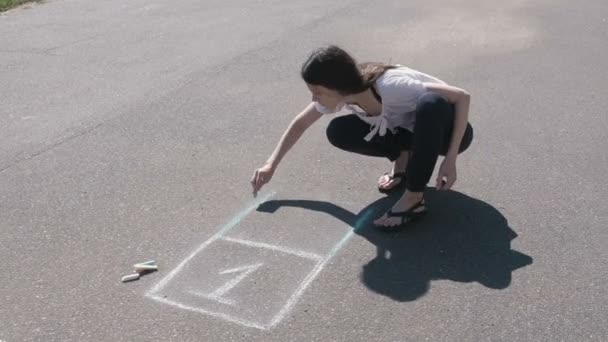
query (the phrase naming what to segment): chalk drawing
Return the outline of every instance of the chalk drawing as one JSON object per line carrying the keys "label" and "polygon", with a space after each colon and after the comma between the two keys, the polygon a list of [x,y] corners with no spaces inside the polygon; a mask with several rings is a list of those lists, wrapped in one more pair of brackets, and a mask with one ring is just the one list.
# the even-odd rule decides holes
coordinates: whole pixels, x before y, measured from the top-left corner
{"label": "chalk drawing", "polygon": [[[317,254],[269,244],[261,242],[246,240],[225,236],[225,234],[236,226],[252,211],[262,203],[276,194],[273,192],[261,197],[237,215],[214,235],[200,245],[171,271],[144,295],[159,302],[179,308],[209,315],[248,327],[267,330],[277,325],[291,310],[308,287],[328,263],[349,240],[354,235],[354,231],[360,229],[364,223],[369,220],[374,210],[367,210],[355,223],[354,230],[350,230],[331,250],[327,255],[322,256]],[[256,322],[229,314],[177,302],[166,298],[158,294],[184,267],[195,256],[212,243],[219,240],[245,245],[245,246],[272,250],[294,255],[316,261],[312,270],[301,282],[295,291],[277,313],[269,322]],[[240,274],[209,294],[190,290],[189,292],[198,296],[216,301],[220,303],[233,306],[237,304],[234,300],[229,299],[224,296],[248,276],[263,266],[262,262],[223,270],[220,274],[240,273]]]}
{"label": "chalk drawing", "polygon": [[305,290],[327,264],[347,242],[354,235],[354,231],[361,229],[366,221],[370,219],[374,211],[370,209],[362,215],[355,223],[354,230],[349,231],[342,239],[341,241],[337,243],[327,256],[318,263],[315,268],[303,282],[298,289],[292,296],[281,310],[273,319],[266,329],[276,326],[287,314],[293,307],[304,292]]}
{"label": "chalk drawing", "polygon": [[238,243],[249,246],[254,247],[264,248],[279,251],[288,254],[292,254],[298,256],[318,261],[323,259],[323,257],[317,254],[303,251],[300,251],[280,246],[271,245],[269,244],[240,239],[236,238],[228,237],[223,237],[222,240],[232,242]]}
{"label": "chalk drawing", "polygon": [[227,283],[210,294],[206,294],[194,291],[189,291],[196,295],[218,301],[222,303],[231,305],[235,305],[235,301],[222,297],[233,288],[251,273],[253,272],[263,265],[262,263],[258,263],[258,264],[240,267],[223,271],[219,274],[224,274],[237,273],[241,272],[242,274],[233,279]]}
{"label": "chalk drawing", "polygon": [[275,195],[275,191],[260,198],[244,210],[238,214],[229,222],[225,225],[214,235],[209,239],[203,243],[196,249],[174,269],[171,272],[152,288],[148,291],[146,295],[149,296],[159,291],[178,273],[183,269],[184,265],[196,255],[210,244],[220,238],[233,228],[252,211],[262,203],[266,201],[270,198]]}
{"label": "chalk drawing", "polygon": [[220,312],[216,312],[197,307],[193,307],[152,294],[147,294],[146,296],[155,300],[159,302],[173,306],[182,309],[200,313],[223,319],[243,326],[260,329],[261,330],[267,330],[266,325],[259,323],[253,322]]}

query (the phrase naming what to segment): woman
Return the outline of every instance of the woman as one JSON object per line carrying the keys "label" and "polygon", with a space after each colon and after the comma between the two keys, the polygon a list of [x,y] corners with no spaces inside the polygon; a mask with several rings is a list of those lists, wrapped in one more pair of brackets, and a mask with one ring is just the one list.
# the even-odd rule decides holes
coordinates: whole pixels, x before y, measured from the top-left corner
{"label": "woman", "polygon": [[372,156],[388,158],[393,164],[392,170],[379,178],[378,189],[385,194],[405,186],[406,190],[403,195],[388,212],[373,222],[377,227],[384,230],[395,230],[426,213],[423,192],[432,174],[439,155],[445,156],[439,170],[436,184],[437,190],[446,190],[452,187],[457,178],[456,161],[458,154],[466,149],[472,141],[473,131],[468,121],[470,95],[464,90],[447,84],[437,78],[403,66],[378,63],[357,64],[349,54],[340,48],[334,45],[316,49],[302,66],[301,75],[312,94],[312,102],[295,117],[281,138],[273,153],[264,165],[255,171],[251,181],[254,193],[270,181],[281,159],[307,129],[323,115],[337,112],[345,108],[354,113],[337,117],[332,120],[327,128],[327,135],[331,144],[346,151]]}

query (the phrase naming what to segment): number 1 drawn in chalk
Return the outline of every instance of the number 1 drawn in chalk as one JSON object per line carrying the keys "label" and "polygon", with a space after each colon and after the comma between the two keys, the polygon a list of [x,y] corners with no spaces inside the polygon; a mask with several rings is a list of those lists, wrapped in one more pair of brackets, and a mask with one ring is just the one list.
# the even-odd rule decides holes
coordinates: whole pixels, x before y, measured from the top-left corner
{"label": "number 1 drawn in chalk", "polygon": [[220,274],[227,274],[241,272],[243,273],[225,284],[210,294],[203,293],[194,291],[189,292],[198,296],[214,300],[224,304],[235,305],[234,300],[221,297],[233,288],[240,282],[250,274],[256,270],[264,264],[261,263],[253,265],[245,266],[227,270],[220,272]]}

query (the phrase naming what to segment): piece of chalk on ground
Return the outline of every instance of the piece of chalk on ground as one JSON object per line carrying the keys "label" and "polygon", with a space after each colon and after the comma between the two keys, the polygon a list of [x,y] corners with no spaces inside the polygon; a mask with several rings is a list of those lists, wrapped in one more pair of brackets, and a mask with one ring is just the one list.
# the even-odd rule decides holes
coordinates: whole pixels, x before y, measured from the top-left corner
{"label": "piece of chalk on ground", "polygon": [[127,282],[139,279],[140,276],[139,273],[137,273],[128,275],[122,277],[122,282]]}
{"label": "piece of chalk on ground", "polygon": [[135,264],[134,267],[136,272],[150,271],[154,271],[158,270],[158,266],[156,265],[151,265],[139,264]]}
{"label": "piece of chalk on ground", "polygon": [[137,264],[146,265],[155,265],[157,264],[155,260],[149,260],[151,261],[141,262],[143,263],[139,263]]}

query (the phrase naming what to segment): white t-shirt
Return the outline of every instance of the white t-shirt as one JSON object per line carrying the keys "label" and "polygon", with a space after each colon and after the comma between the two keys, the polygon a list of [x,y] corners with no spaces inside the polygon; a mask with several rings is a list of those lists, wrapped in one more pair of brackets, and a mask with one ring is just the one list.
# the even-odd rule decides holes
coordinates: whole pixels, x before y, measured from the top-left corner
{"label": "white t-shirt", "polygon": [[323,106],[315,101],[315,107],[320,113],[327,114],[331,114],[346,109],[358,115],[359,118],[371,125],[370,133],[365,137],[365,141],[369,141],[377,134],[384,136],[389,128],[393,133],[397,127],[402,127],[413,132],[415,121],[417,102],[418,98],[427,91],[423,84],[425,82],[446,84],[442,80],[416,70],[411,69],[397,64],[397,68],[388,70],[375,81],[375,87],[382,100],[382,113],[378,116],[369,116],[358,106],[341,103],[333,110]]}

